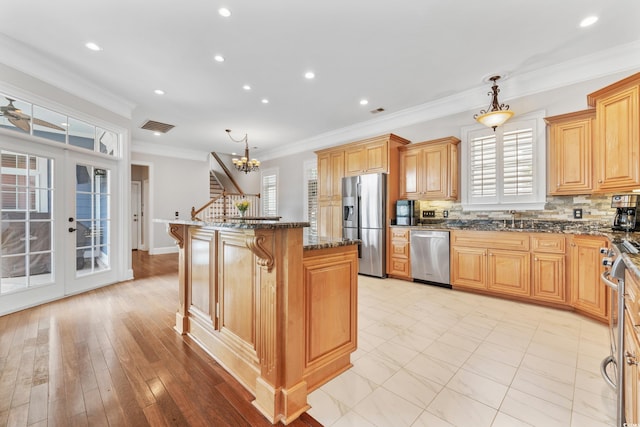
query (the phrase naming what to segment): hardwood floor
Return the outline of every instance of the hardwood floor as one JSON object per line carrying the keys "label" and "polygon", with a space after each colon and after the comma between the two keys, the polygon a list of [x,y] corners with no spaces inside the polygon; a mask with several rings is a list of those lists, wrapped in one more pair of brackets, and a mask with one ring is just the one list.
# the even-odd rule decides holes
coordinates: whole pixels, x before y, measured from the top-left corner
{"label": "hardwood floor", "polygon": [[[177,254],[148,256],[146,252],[134,251],[133,256],[134,280],[117,284],[16,313],[0,317],[0,426],[267,426],[271,425],[251,404],[252,396],[209,356],[187,337],[180,336],[173,329],[177,299]],[[301,427],[322,425],[304,413],[292,426]]]}

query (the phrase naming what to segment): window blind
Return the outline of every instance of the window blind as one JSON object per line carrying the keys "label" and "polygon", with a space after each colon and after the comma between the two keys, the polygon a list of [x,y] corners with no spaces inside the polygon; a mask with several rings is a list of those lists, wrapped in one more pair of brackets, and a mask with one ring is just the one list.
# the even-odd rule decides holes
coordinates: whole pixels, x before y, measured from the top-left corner
{"label": "window blind", "polygon": [[262,177],[262,189],[261,193],[263,216],[277,216],[277,174],[273,173],[274,174],[264,174]]}
{"label": "window blind", "polygon": [[495,134],[490,135],[479,136],[470,140],[470,194],[472,199],[481,199],[485,200],[490,199],[495,199],[497,194],[497,142]]}
{"label": "window blind", "polygon": [[533,180],[533,129],[529,128],[503,133],[503,173],[504,177],[503,188],[503,194],[506,196],[519,196],[532,195],[534,191]]}

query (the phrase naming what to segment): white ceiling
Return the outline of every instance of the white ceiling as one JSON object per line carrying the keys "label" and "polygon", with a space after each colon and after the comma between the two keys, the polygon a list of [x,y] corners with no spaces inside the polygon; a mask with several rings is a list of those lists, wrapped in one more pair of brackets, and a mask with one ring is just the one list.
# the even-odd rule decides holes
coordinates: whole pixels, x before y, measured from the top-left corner
{"label": "white ceiling", "polygon": [[[507,73],[507,80],[545,70],[554,65],[640,41],[640,0],[403,0],[295,1],[273,0],[92,0],[34,0],[3,2],[0,32],[5,46],[11,45],[18,55],[0,55],[0,61],[94,101],[109,99],[104,105],[132,118],[134,142],[158,146],[222,152],[241,151],[239,145],[230,141],[223,130],[230,128],[236,138],[248,132],[250,147],[258,147],[258,153],[312,141],[320,136],[383,121],[450,98],[457,104],[449,112],[469,111],[488,102],[486,76]],[[138,128],[148,119],[176,125],[169,133],[159,136]],[[599,22],[588,28],[579,28],[579,22],[588,15],[599,15]],[[83,46],[92,40],[104,49],[94,53]],[[220,7],[229,7],[233,16],[224,19],[217,12]],[[26,66],[25,57],[50,65],[38,67]],[[502,84],[501,102],[508,101],[510,95]],[[310,81],[302,75],[312,69],[317,77]],[[222,53],[227,61],[218,64],[212,57]],[[382,106],[386,112],[373,115],[369,111]],[[162,97],[154,94],[155,88],[167,92]],[[366,107],[359,104],[361,97],[370,100]],[[242,90],[243,84],[251,84],[252,91]],[[476,97],[459,96],[466,93],[479,93]]]}

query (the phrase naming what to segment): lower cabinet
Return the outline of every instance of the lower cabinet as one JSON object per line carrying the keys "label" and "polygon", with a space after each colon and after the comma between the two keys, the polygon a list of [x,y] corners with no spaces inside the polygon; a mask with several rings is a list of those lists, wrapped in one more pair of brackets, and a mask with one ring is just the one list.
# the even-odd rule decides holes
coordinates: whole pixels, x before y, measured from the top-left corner
{"label": "lower cabinet", "polygon": [[390,263],[387,274],[392,277],[405,280],[412,280],[410,265],[410,229],[407,227],[390,227],[390,234],[391,241],[390,248]]}
{"label": "lower cabinet", "polygon": [[638,383],[640,378],[639,375],[638,363],[640,362],[639,357],[638,350],[640,346],[635,326],[631,320],[631,318],[626,312],[625,317],[624,347],[625,351],[623,368],[624,376],[624,408],[626,424],[630,426],[638,425],[639,420]]}
{"label": "lower cabinet", "polygon": [[532,298],[542,301],[565,304],[567,299],[566,284],[566,240],[564,235],[560,235],[543,233],[531,236],[531,245],[533,261],[532,268]]}
{"label": "lower cabinet", "polygon": [[577,235],[570,238],[563,234],[546,233],[506,232],[453,230],[451,234],[451,282],[454,289],[466,289],[558,306],[571,307],[585,315],[603,321],[608,321],[608,295],[600,280],[600,275],[603,271],[600,248],[608,246],[608,239],[600,236]]}
{"label": "lower cabinet", "polygon": [[571,304],[578,312],[603,321],[608,319],[608,288],[602,284],[600,277],[604,270],[600,249],[609,245],[608,239],[597,236],[576,235],[571,237],[570,250],[571,265],[570,270],[571,296]]}
{"label": "lower cabinet", "polygon": [[452,280],[452,286],[457,287],[490,291],[519,296],[530,294],[530,285],[529,237],[524,233],[489,232],[467,231],[452,231],[451,236],[452,246],[451,250]]}

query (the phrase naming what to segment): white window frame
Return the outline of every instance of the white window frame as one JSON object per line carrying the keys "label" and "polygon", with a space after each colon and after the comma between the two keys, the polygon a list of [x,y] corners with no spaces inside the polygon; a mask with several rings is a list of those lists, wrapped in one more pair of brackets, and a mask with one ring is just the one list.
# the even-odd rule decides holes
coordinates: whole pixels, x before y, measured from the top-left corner
{"label": "white window frame", "polygon": [[[262,216],[277,216],[278,212],[278,208],[279,182],[279,168],[272,168],[270,169],[266,169],[261,172],[260,186],[261,198],[262,198],[261,205]],[[265,178],[270,176],[275,176],[275,191],[276,195],[275,200],[275,212],[271,213],[266,212],[268,197],[264,189],[264,182]]]}
{"label": "white window frame", "polygon": [[[492,129],[479,124],[462,128],[461,161],[461,204],[464,211],[543,210],[546,202],[546,129],[544,121],[545,111],[541,110],[520,116],[496,129],[498,140],[497,154],[498,160],[497,183],[498,191],[495,199],[485,203],[479,203],[471,198],[470,154],[469,143],[473,137],[493,133]],[[520,198],[516,196],[504,196],[502,190],[503,186],[502,135],[503,131],[512,131],[529,127],[533,128],[533,194]]]}

